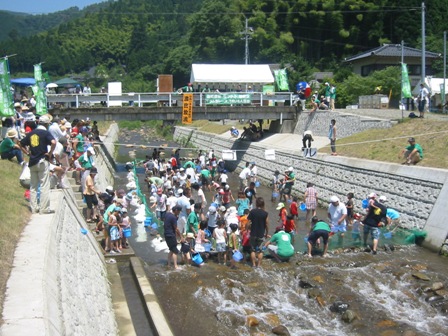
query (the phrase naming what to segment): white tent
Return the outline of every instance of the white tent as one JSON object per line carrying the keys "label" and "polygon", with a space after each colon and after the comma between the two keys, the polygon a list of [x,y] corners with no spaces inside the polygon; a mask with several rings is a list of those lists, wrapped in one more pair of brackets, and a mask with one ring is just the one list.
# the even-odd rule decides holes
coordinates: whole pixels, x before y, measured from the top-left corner
{"label": "white tent", "polygon": [[270,69],[269,65],[259,65],[227,64],[193,64],[191,73],[190,82],[194,84],[211,83],[256,83],[260,84],[273,83],[274,79],[273,75]]}
{"label": "white tent", "polygon": [[[425,84],[429,91],[431,96],[433,96],[437,94],[440,95],[441,91],[441,86],[443,86],[443,83],[444,79],[442,78],[435,78],[428,76],[425,79]],[[411,93],[415,96],[419,95],[420,89],[421,80],[420,80],[415,87]],[[447,95],[448,91],[448,79],[446,79],[445,88],[445,92]]]}

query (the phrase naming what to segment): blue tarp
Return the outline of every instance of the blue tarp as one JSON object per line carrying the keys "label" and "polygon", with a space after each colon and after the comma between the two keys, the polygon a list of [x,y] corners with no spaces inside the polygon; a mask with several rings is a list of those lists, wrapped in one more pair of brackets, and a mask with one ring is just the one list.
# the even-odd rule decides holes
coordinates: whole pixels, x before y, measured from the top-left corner
{"label": "blue tarp", "polygon": [[36,84],[36,82],[34,78],[17,78],[16,79],[12,79],[11,78],[10,83],[18,86],[31,86]]}

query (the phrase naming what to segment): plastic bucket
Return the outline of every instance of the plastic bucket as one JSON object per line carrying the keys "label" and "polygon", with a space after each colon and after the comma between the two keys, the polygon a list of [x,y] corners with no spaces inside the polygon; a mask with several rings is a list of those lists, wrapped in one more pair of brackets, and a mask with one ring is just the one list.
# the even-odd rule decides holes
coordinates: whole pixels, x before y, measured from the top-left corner
{"label": "plastic bucket", "polygon": [[364,209],[368,208],[369,203],[368,199],[364,199],[363,201],[362,199],[362,208]]}
{"label": "plastic bucket", "polygon": [[132,236],[132,233],[131,228],[125,228],[121,231],[123,231],[123,236],[126,238],[128,238]]}
{"label": "plastic bucket", "polygon": [[237,261],[235,262],[240,262],[243,258],[243,254],[238,250],[234,252],[233,255],[233,260]]}
{"label": "plastic bucket", "polygon": [[301,203],[299,208],[300,208],[301,211],[306,211],[307,210],[306,205],[305,203]]}
{"label": "plastic bucket", "polygon": [[210,252],[211,250],[211,243],[205,243],[203,244],[205,252]]}
{"label": "plastic bucket", "polygon": [[152,220],[152,218],[151,217],[147,217],[144,221],[144,226],[147,227],[151,226]]}
{"label": "plastic bucket", "polygon": [[86,235],[88,232],[88,230],[84,228],[81,228],[80,230],[82,234]]}
{"label": "plastic bucket", "polygon": [[192,258],[193,262],[198,265],[202,264],[203,262],[203,260],[200,254],[198,253],[197,253],[193,255]]}
{"label": "plastic bucket", "polygon": [[277,192],[273,192],[272,195],[273,198],[275,198],[279,197],[279,193]]}
{"label": "plastic bucket", "polygon": [[393,238],[392,237],[392,232],[386,232],[384,233],[383,234],[384,238],[389,239]]}
{"label": "plastic bucket", "polygon": [[259,181],[256,181],[255,183],[255,187],[260,187],[260,185],[261,185]]}
{"label": "plastic bucket", "polygon": [[206,236],[207,237],[211,237],[211,233],[209,229],[205,229],[204,232]]}
{"label": "plastic bucket", "polygon": [[158,224],[156,223],[154,223],[150,225],[152,227],[150,228],[157,229],[158,229]]}

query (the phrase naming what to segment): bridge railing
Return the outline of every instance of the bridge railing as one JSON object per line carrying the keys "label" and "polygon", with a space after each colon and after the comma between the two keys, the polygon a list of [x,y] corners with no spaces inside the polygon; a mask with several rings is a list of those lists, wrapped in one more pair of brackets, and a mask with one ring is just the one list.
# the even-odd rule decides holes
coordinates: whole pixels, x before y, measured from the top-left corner
{"label": "bridge railing", "polygon": [[[86,107],[91,107],[97,104],[106,107],[121,106],[125,105],[142,107],[151,105],[162,106],[182,106],[183,94],[178,92],[170,93],[151,92],[149,93],[123,93],[119,95],[115,95],[106,93],[78,94],[47,94],[47,100],[51,107],[60,107],[62,106],[75,108]],[[216,106],[235,105],[258,106],[264,106],[269,104],[269,100],[275,103],[282,103],[293,100],[294,92],[276,92],[272,94],[265,94],[261,92],[242,93],[228,92],[219,92],[201,93],[193,92],[195,106]],[[205,95],[211,95],[215,96],[220,95],[240,95],[250,95],[250,99],[244,103],[220,103],[218,99],[212,100],[216,103],[208,103]]]}

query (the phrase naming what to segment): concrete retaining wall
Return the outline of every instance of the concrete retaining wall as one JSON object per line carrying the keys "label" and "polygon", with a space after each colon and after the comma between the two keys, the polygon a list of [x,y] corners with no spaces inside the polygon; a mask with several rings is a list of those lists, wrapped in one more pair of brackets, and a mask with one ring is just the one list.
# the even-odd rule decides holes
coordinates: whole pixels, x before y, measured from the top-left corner
{"label": "concrete retaining wall", "polygon": [[293,194],[302,195],[308,182],[313,182],[324,205],[331,195],[338,195],[343,201],[347,192],[354,192],[356,200],[355,206],[360,212],[362,199],[370,192],[375,192],[388,198],[388,206],[400,212],[402,225],[407,228],[415,228],[424,229],[429,232],[425,244],[434,249],[438,249],[442,243],[448,231],[445,220],[447,216],[443,209],[446,205],[446,198],[441,193],[448,180],[448,174],[446,170],[418,167],[413,167],[374,161],[353,159],[319,154],[317,158],[307,159],[297,155],[299,148],[295,151],[276,151],[276,161],[268,161],[264,157],[266,147],[261,143],[253,143],[246,141],[235,140],[228,137],[201,132],[182,127],[176,127],[174,136],[177,141],[189,139],[190,143],[199,149],[214,149],[217,155],[221,155],[222,151],[230,149],[237,151],[237,161],[227,162],[226,165],[229,170],[239,172],[244,166],[246,161],[255,161],[258,166],[259,178],[264,185],[268,184],[275,170],[284,171],[291,165],[295,168],[297,181],[293,189]]}
{"label": "concrete retaining wall", "polygon": [[[50,196],[51,204],[55,211],[52,215],[33,215],[29,224],[25,227],[15,252],[13,268],[7,286],[3,315],[3,323],[0,334],[4,336],[27,335],[117,335],[118,332],[113,309],[104,256],[91,232],[85,235],[80,232],[82,228],[89,230],[77,206],[76,196],[71,188],[63,190],[52,190]],[[96,164],[99,171],[97,182],[103,191],[107,185],[114,185],[113,170],[102,148],[97,146]],[[116,141],[118,133],[113,131],[108,133],[107,141],[112,143]]]}

